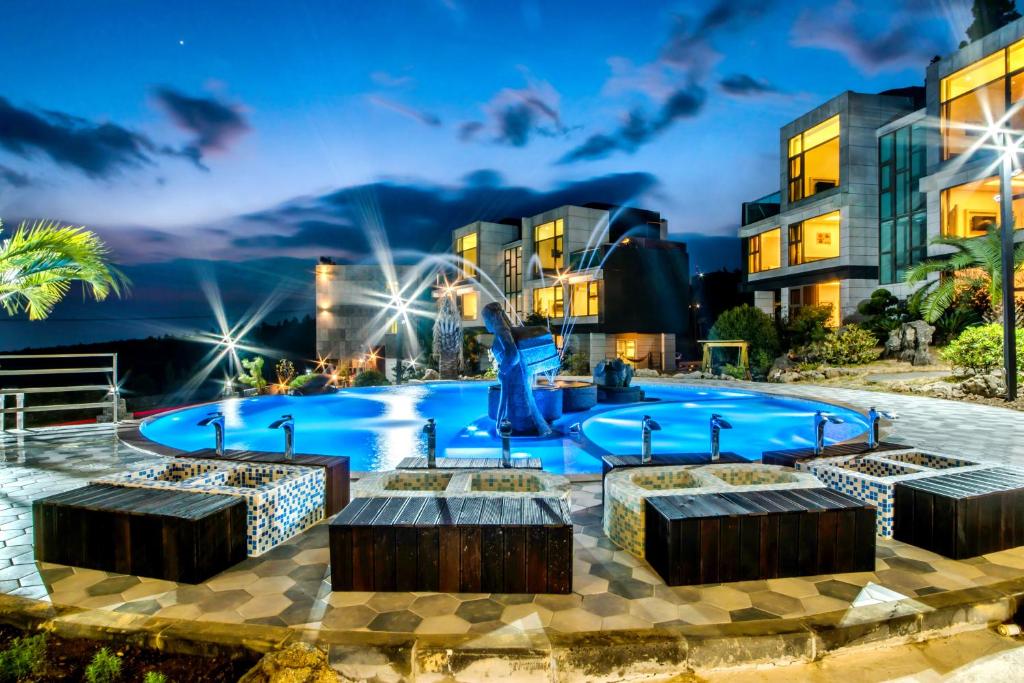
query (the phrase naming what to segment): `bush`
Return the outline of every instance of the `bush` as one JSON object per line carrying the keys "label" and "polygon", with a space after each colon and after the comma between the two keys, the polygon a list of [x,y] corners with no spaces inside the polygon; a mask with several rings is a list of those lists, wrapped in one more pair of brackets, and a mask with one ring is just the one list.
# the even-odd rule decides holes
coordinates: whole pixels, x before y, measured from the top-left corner
{"label": "bush", "polygon": [[880,351],[876,347],[877,341],[874,334],[858,325],[850,324],[829,334],[825,340],[812,345],[812,355],[830,365],[857,365],[871,362],[877,359]]}
{"label": "bush", "polygon": [[750,345],[750,357],[753,363],[765,363],[765,367],[755,366],[758,370],[764,370],[779,353],[779,337],[772,317],[755,307],[745,304],[723,312],[715,322],[709,333],[710,339],[723,340],[735,339],[747,341]]}
{"label": "bush", "polygon": [[911,319],[911,315],[906,302],[899,299],[886,289],[882,288],[875,290],[869,299],[858,304],[858,312],[865,317],[863,326],[873,334],[879,342],[885,342],[890,332]]}
{"label": "bush", "polygon": [[152,671],[147,671],[143,679],[143,683],[169,683],[166,675],[160,672]]}
{"label": "bush", "polygon": [[86,669],[85,674],[86,681],[89,683],[112,683],[120,678],[122,665],[120,658],[113,654],[106,648],[104,647],[95,654]]}
{"label": "bush", "polygon": [[[943,358],[955,367],[968,369],[984,373],[1003,365],[1003,327],[999,324],[990,324],[982,326],[970,327],[965,330],[942,351]],[[1024,330],[1016,329],[1018,369],[1024,366]]]}
{"label": "bush", "polygon": [[802,306],[790,315],[786,324],[786,341],[790,349],[801,347],[824,341],[829,335],[827,324],[832,314],[831,306],[824,305],[820,306]]}
{"label": "bush", "polygon": [[382,386],[389,384],[384,374],[376,370],[364,370],[355,376],[352,386],[359,387]]}
{"label": "bush", "polygon": [[982,316],[971,308],[957,306],[947,309],[934,323],[935,329],[934,340],[935,344],[947,344],[957,337],[968,328],[983,323]]}
{"label": "bush", "polygon": [[40,670],[44,662],[46,650],[46,634],[40,634],[35,636],[15,638],[5,651],[0,652],[0,681],[7,683],[22,680],[35,674]]}
{"label": "bush", "polygon": [[307,374],[300,375],[291,380],[289,387],[295,389],[300,388],[316,377],[320,376],[320,373],[305,373]]}
{"label": "bush", "polygon": [[729,364],[725,364],[721,369],[721,374],[729,376],[739,380],[745,380],[747,376],[746,373],[746,369],[740,366]]}
{"label": "bush", "polygon": [[580,353],[567,352],[563,357],[561,367],[562,373],[574,376],[587,376],[591,373],[589,358]]}
{"label": "bush", "polygon": [[238,381],[243,384],[258,390],[266,388],[267,382],[263,375],[264,360],[260,355],[255,357],[241,360],[241,364],[246,372],[238,376]]}
{"label": "bush", "polygon": [[275,366],[275,371],[279,385],[284,386],[290,386],[293,379],[295,378],[296,372],[294,365],[289,359],[280,359]]}

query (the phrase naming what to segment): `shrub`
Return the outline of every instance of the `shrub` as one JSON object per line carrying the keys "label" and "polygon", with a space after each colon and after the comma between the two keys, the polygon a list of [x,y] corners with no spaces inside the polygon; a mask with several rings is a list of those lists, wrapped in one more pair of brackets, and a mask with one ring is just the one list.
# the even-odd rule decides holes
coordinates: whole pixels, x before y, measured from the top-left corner
{"label": "shrub", "polygon": [[886,289],[882,288],[875,290],[869,299],[858,304],[858,312],[865,317],[863,326],[873,334],[879,342],[883,342],[888,338],[889,332],[897,328],[902,324],[909,321],[912,317],[906,302],[899,299]]}
{"label": "shrub", "polygon": [[122,665],[121,659],[104,647],[95,654],[85,671],[85,677],[88,683],[112,683],[120,678]]}
{"label": "shrub", "polygon": [[[969,327],[953,340],[942,353],[943,358],[955,367],[969,369],[978,372],[986,372],[1003,365],[1003,326],[996,323],[982,326]],[[1016,329],[1018,368],[1024,366],[1024,330]]]}
{"label": "shrub", "polygon": [[359,387],[382,386],[389,384],[384,374],[376,370],[364,370],[355,376],[352,386]]}
{"label": "shrub", "polygon": [[746,380],[746,369],[741,366],[738,366],[730,364],[725,364],[721,369],[721,374],[729,376],[739,380]]}
{"label": "shrub", "polygon": [[264,360],[260,355],[255,357],[241,360],[241,364],[246,372],[238,376],[238,381],[243,384],[258,390],[266,388],[267,382],[263,375]]}
{"label": "shrub", "polygon": [[43,665],[46,651],[46,634],[40,634],[35,636],[15,638],[5,651],[0,652],[0,681],[11,682],[22,680],[39,672]]}
{"label": "shrub", "polygon": [[296,374],[296,371],[293,363],[287,359],[281,359],[275,366],[275,371],[279,385],[284,386],[289,386]]}
{"label": "shrub", "polygon": [[160,672],[152,671],[147,671],[143,679],[143,683],[168,683],[168,679],[166,675]]}
{"label": "shrub", "polygon": [[[745,304],[723,312],[715,322],[709,333],[711,339],[724,340],[737,339],[747,341],[750,345],[750,356],[753,362],[764,363],[766,359],[772,359],[779,354],[779,337],[772,317],[755,307]],[[759,370],[767,369],[756,366]]]}
{"label": "shrub", "polygon": [[562,372],[569,375],[578,376],[587,376],[591,373],[589,358],[581,353],[567,352],[563,357],[561,366]]}
{"label": "shrub", "polygon": [[969,327],[983,323],[982,316],[972,308],[957,306],[946,310],[934,323],[935,328],[934,341],[938,344],[949,343]]}
{"label": "shrub", "polygon": [[305,373],[307,374],[300,375],[291,380],[289,386],[294,389],[303,387],[303,386],[316,377],[321,375],[318,373]]}
{"label": "shrub", "polygon": [[823,305],[819,306],[802,306],[792,313],[789,317],[786,324],[786,340],[789,348],[796,348],[824,341],[829,336],[829,329],[827,325],[832,313],[831,306]]}
{"label": "shrub", "polygon": [[874,334],[858,325],[850,324],[829,334],[824,340],[812,345],[813,350],[812,354],[824,362],[831,365],[854,365],[868,363],[877,359],[879,351],[876,347],[877,341]]}

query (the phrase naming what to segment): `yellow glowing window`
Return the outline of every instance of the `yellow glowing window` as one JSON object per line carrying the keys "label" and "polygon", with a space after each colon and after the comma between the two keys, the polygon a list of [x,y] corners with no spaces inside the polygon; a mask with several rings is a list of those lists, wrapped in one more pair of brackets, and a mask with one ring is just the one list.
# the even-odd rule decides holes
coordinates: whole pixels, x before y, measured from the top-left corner
{"label": "yellow glowing window", "polygon": [[534,312],[539,314],[547,318],[560,318],[564,316],[564,303],[563,298],[564,294],[562,285],[556,285],[554,286],[539,288],[533,290],[533,296]]}
{"label": "yellow glowing window", "polygon": [[475,320],[478,316],[478,305],[479,301],[477,292],[471,291],[460,295],[460,307],[463,320]]}
{"label": "yellow glowing window", "polygon": [[1024,67],[1024,40],[1015,43],[1007,48],[1007,71],[1012,72],[1016,71]]}
{"label": "yellow glowing window", "polygon": [[941,98],[944,102],[991,82],[1005,75],[1006,68],[1004,51],[1001,50],[979,61],[952,74],[941,81]]}
{"label": "yellow glowing window", "polygon": [[599,283],[596,281],[577,283],[572,285],[572,306],[571,311],[573,315],[580,316],[589,316],[598,315],[599,311]]}
{"label": "yellow glowing window", "polygon": [[756,273],[781,267],[781,227],[750,237],[748,243],[748,272]]}
{"label": "yellow glowing window", "polygon": [[795,265],[839,256],[840,224],[840,211],[835,211],[789,226],[789,265]]}
{"label": "yellow glowing window", "polygon": [[789,313],[791,317],[801,306],[829,306],[831,310],[831,315],[826,324],[831,327],[837,327],[840,323],[840,296],[841,288],[839,280],[812,285],[789,288]]}
{"label": "yellow glowing window", "polygon": [[635,362],[637,350],[635,339],[616,339],[616,357],[632,365]]}
{"label": "yellow glowing window", "polygon": [[789,139],[789,200],[793,202],[839,186],[839,150],[840,116],[836,115],[817,125]]}
{"label": "yellow glowing window", "polygon": [[534,231],[535,251],[538,257],[541,269],[546,270],[556,270],[563,267],[564,259],[563,244],[564,222],[562,218],[535,226]]}
{"label": "yellow glowing window", "polygon": [[[945,237],[974,237],[986,234],[989,227],[997,226],[999,222],[999,185],[998,176],[964,184],[943,190],[941,196],[941,234]],[[1012,177],[1014,225],[1016,229],[1024,229],[1024,174]]]}
{"label": "yellow glowing window", "polygon": [[398,334],[398,320],[394,320],[390,325],[388,329],[388,334]]}
{"label": "yellow glowing window", "polygon": [[463,277],[476,277],[476,265],[478,265],[478,234],[474,232],[456,239],[456,253],[460,258],[460,262],[463,274]]}

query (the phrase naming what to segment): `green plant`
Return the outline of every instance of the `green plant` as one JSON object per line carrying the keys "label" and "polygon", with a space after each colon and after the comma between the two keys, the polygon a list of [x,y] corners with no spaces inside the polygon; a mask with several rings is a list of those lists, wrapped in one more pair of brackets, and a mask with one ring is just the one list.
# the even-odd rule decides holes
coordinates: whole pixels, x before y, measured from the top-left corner
{"label": "green plant", "polygon": [[587,376],[591,373],[589,358],[581,353],[567,352],[563,357],[561,366],[562,372],[569,375],[578,376]]}
{"label": "green plant", "polygon": [[260,390],[266,387],[267,382],[263,375],[264,360],[260,355],[255,357],[241,360],[241,364],[246,372],[239,375],[238,381],[247,386]]}
{"label": "green plant", "polygon": [[936,329],[934,336],[936,344],[948,343],[957,337],[969,327],[983,323],[982,316],[972,308],[958,306],[948,309],[933,323]]}
{"label": "green plant", "polygon": [[856,324],[851,324],[832,332],[823,340],[812,345],[812,354],[824,362],[831,365],[855,365],[868,363],[877,359],[879,354],[876,337],[869,331]]}
{"label": "green plant", "polygon": [[756,307],[744,304],[721,313],[709,332],[709,338],[716,340],[744,340],[750,344],[750,358],[765,365],[754,367],[759,371],[766,370],[771,361],[779,352],[779,337],[773,318]]}
{"label": "green plant", "polygon": [[890,331],[896,329],[902,324],[909,321],[912,317],[906,302],[891,294],[889,290],[880,287],[874,291],[869,299],[858,304],[858,311],[865,319],[863,326],[875,335],[876,339],[880,342],[884,342],[888,337]]}
{"label": "green plant", "polygon": [[[932,244],[954,247],[955,252],[947,258],[927,260],[910,267],[906,273],[906,283],[913,285],[928,280],[929,276],[936,274],[945,276],[929,281],[916,291],[912,298],[927,322],[934,322],[946,310],[954,305],[960,284],[956,275],[959,271],[978,270],[984,275],[978,281],[984,282],[994,309],[998,309],[1001,304],[1001,261],[1002,247],[1000,229],[990,225],[985,235],[978,237],[940,237],[932,240]],[[1014,251],[1014,270],[1020,270],[1024,265],[1024,243],[1018,243]]]}
{"label": "green plant", "polygon": [[96,652],[85,671],[85,677],[88,683],[112,683],[120,678],[121,674],[122,664],[121,659],[105,647]]}
{"label": "green plant", "polygon": [[469,330],[463,330],[463,360],[465,368],[475,373],[478,369],[481,356],[484,352],[484,348],[478,339],[478,332]]}
{"label": "green plant", "polygon": [[279,385],[284,386],[290,386],[292,381],[296,375],[296,371],[293,363],[289,359],[281,358],[275,366],[275,372]]}
{"label": "green plant", "polygon": [[832,308],[828,305],[820,305],[816,306],[802,306],[796,309],[788,318],[785,328],[786,341],[790,349],[801,347],[825,340],[829,333],[828,322],[832,315]]}
{"label": "green plant", "polygon": [[376,370],[369,369],[363,371],[356,375],[353,381],[353,386],[358,387],[385,386],[389,384],[385,374]]}
{"label": "green plant", "polygon": [[320,376],[320,373],[305,373],[307,374],[300,375],[291,380],[288,386],[291,388],[300,388],[313,379]]}
{"label": "green plant", "polygon": [[[986,372],[1003,365],[1003,327],[997,323],[967,328],[942,351],[943,358],[955,367],[968,369],[980,372]],[[1024,330],[1018,328],[1016,331],[1018,367],[1024,368]]]}
{"label": "green plant", "polygon": [[[82,283],[86,292],[99,302],[111,294],[120,295],[129,283],[125,276],[107,263],[108,249],[96,234],[81,227],[64,226],[54,222],[39,221],[31,225],[23,221],[10,237],[0,242],[0,303],[10,316],[26,311],[30,320],[45,319],[54,307],[67,293],[73,281]],[[4,229],[0,221],[0,235]]]}
{"label": "green plant", "polygon": [[152,671],[147,671],[143,679],[143,683],[168,683],[168,679],[166,675],[160,672]]}
{"label": "green plant", "polygon": [[5,650],[0,653],[0,681],[5,682],[22,680],[40,671],[45,660],[46,646],[46,634],[40,634],[35,636],[15,638]]}
{"label": "green plant", "polygon": [[721,369],[721,374],[729,376],[739,380],[745,380],[747,375],[746,369],[741,366],[738,366],[730,364],[724,364]]}

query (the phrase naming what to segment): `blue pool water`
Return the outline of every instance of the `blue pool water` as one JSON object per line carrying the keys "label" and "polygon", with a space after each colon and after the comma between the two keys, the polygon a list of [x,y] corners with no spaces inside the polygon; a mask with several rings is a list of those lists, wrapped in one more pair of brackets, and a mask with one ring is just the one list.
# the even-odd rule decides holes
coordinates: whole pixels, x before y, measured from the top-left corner
{"label": "blue pool water", "polygon": [[[200,419],[215,409],[225,413],[227,448],[278,451],[284,447],[282,431],[269,429],[267,425],[285,413],[295,416],[295,452],[350,456],[352,471],[392,470],[403,457],[424,454],[420,433],[425,419],[432,416],[437,422],[438,455],[452,457],[499,457],[500,446],[486,413],[487,382],[440,382],[436,383],[340,390],[337,394],[307,397],[271,396],[226,400],[218,403],[184,409],[153,418],[142,425],[143,436],[158,443],[185,451],[213,447],[213,428],[195,426]],[[722,433],[722,449],[756,460],[764,450],[810,446],[812,440],[812,415],[817,410],[826,410],[846,420],[842,425],[828,425],[827,442],[842,441],[862,434],[867,428],[866,419],[854,411],[822,403],[779,397],[739,390],[654,384],[643,385],[648,397],[659,401],[620,407],[602,405],[585,413],[568,414],[553,426],[563,435],[572,424],[580,422],[587,446],[570,437],[513,439],[513,456],[541,457],[545,470],[560,473],[601,472],[600,453],[628,454],[640,452],[639,423],[643,415],[651,415],[664,428],[653,437],[654,452],[706,452],[708,448],[708,419],[712,412],[722,413],[735,427]]]}

